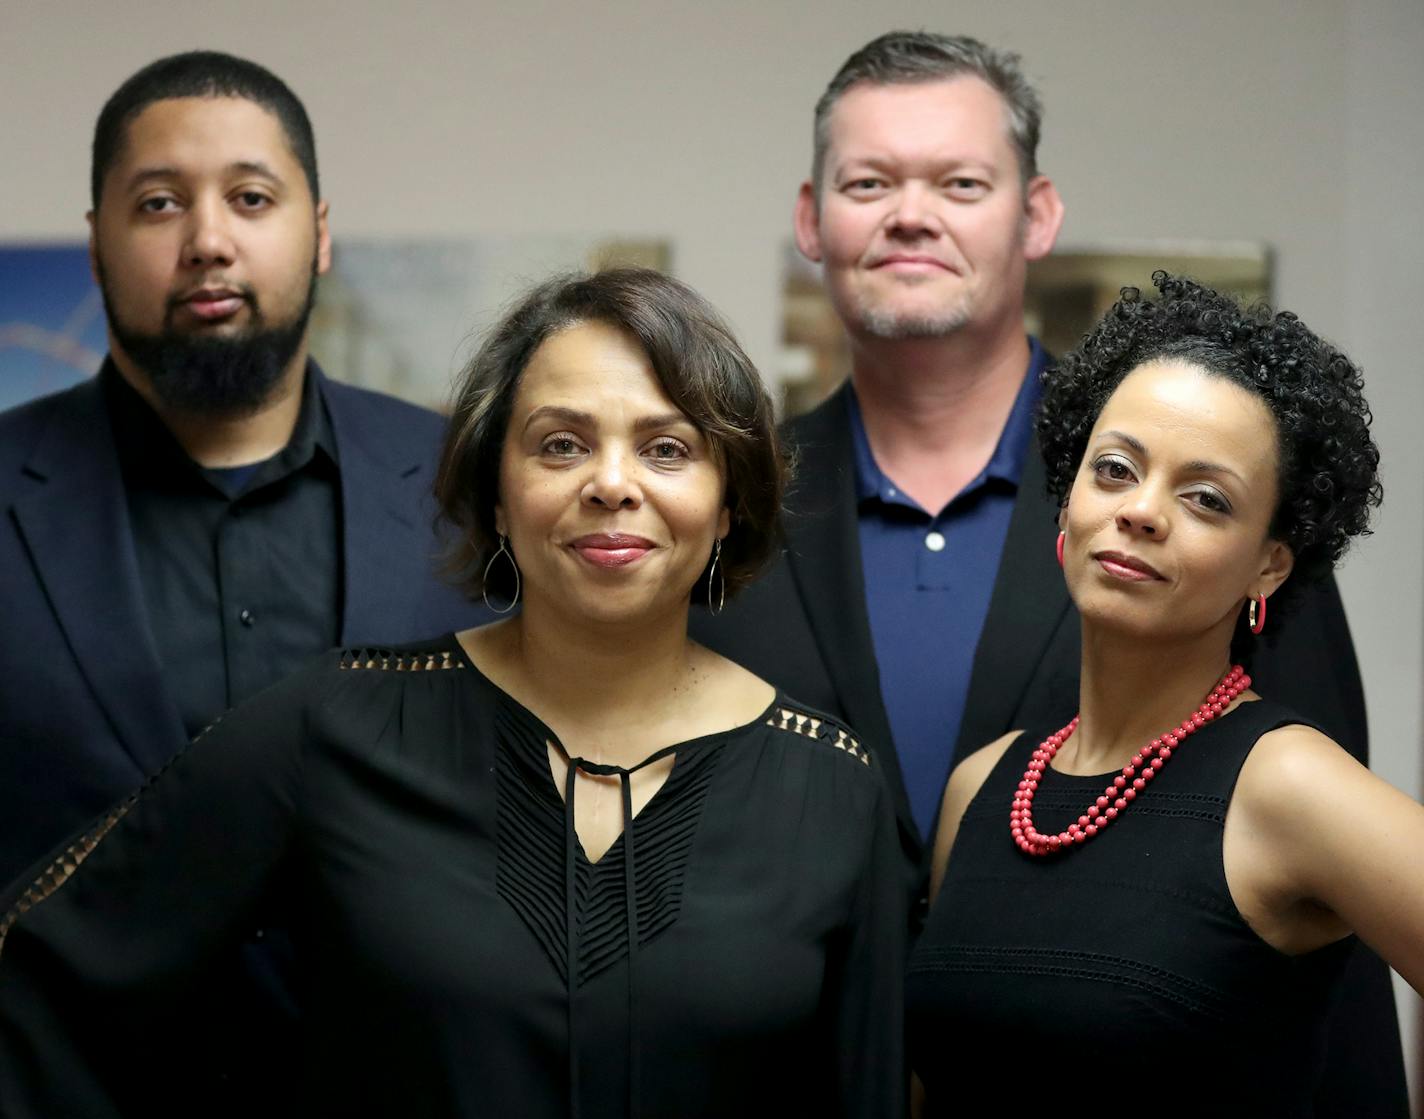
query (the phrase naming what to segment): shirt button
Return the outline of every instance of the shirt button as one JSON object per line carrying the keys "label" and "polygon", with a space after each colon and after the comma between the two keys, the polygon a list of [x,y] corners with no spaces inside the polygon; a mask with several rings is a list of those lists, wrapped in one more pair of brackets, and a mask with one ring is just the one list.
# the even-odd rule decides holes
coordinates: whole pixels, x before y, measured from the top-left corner
{"label": "shirt button", "polygon": [[946,547],[946,541],[944,536],[940,533],[936,531],[931,531],[925,538],[925,545],[931,552],[940,552]]}
{"label": "shirt button", "polygon": [[243,625],[250,628],[255,625],[256,617],[252,610],[244,608],[239,614],[239,618]]}

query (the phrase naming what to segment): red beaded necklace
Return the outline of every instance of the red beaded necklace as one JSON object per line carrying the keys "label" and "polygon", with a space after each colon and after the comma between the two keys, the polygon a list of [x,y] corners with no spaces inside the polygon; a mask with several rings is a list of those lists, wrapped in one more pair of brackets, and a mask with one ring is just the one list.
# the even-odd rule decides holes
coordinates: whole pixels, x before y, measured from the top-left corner
{"label": "red beaded necklace", "polygon": [[1241,665],[1235,665],[1222,678],[1194,714],[1177,727],[1153,740],[1133,757],[1078,820],[1057,835],[1043,835],[1032,824],[1032,802],[1042,774],[1061,747],[1077,728],[1079,720],[1076,716],[1066,727],[1050,736],[1036,749],[1015,793],[1010,818],[1012,836],[1019,848],[1029,855],[1042,856],[1083,843],[1096,834],[1118,816],[1156,774],[1182,740],[1221,714],[1252,682]]}

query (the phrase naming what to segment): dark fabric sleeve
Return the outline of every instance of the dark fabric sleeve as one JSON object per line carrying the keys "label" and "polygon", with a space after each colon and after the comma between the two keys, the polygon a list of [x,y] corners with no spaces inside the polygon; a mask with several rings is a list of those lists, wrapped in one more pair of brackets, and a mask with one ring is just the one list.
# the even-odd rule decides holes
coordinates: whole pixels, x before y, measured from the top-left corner
{"label": "dark fabric sleeve", "polygon": [[222,1014],[204,998],[204,979],[219,960],[228,958],[272,898],[292,842],[301,764],[303,690],[297,678],[257,697],[201,736],[144,787],[63,848],[35,875],[20,879],[0,901],[0,1111],[8,1119],[179,1114],[183,1109],[186,1033],[202,1029],[203,1013]]}
{"label": "dark fabric sleeve", "polygon": [[832,999],[841,1106],[838,1113],[849,1119],[897,1119],[906,1113],[909,1074],[903,1048],[903,987],[907,932],[903,861],[898,841],[896,821],[882,780],[877,780],[871,837],[842,951],[834,962],[828,985]]}

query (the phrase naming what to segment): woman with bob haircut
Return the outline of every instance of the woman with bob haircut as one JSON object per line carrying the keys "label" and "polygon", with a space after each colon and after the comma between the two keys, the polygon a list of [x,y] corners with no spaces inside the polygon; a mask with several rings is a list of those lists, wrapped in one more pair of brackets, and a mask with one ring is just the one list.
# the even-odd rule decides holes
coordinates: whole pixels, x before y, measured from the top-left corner
{"label": "woman with bob haircut", "polygon": [[908,970],[908,1034],[925,1114],[966,1114],[991,1104],[1026,1115],[1084,1109],[1100,1115],[1310,1116],[1326,1008],[1353,936],[1360,936],[1416,987],[1424,989],[1424,808],[1373,775],[1328,737],[1251,688],[1248,653],[1289,606],[1292,589],[1331,570],[1382,495],[1359,370],[1290,313],[1271,314],[1159,271],[1157,301],[1128,290],[1046,381],[1037,433],[1060,509],[1058,555],[1083,627],[1079,708],[1053,725],[1016,730],[969,757],[952,773],[944,795],[931,882],[937,898]]}
{"label": "woman with bob haircut", "polygon": [[905,918],[892,813],[873,759],[851,730],[776,694],[763,680],[688,640],[690,602],[716,610],[753,577],[776,545],[784,471],[770,403],[756,370],[711,308],[685,285],[650,270],[556,277],[532,290],[493,330],[461,377],[436,489],[442,511],[459,535],[450,563],[465,587],[508,618],[411,647],[339,650],[225,717],[137,796],[117,807],[7,902],[0,930],[0,1093],[6,1117],[151,1114],[168,1008],[265,907],[287,915],[297,950],[307,1048],[301,1114],[344,1116],[896,1116],[902,1107],[901,993]]}

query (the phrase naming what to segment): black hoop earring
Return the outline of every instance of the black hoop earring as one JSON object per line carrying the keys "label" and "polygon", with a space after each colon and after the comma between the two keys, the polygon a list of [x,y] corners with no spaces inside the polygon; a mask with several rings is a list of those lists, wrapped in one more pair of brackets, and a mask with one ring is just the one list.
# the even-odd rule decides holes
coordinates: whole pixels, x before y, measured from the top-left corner
{"label": "black hoop earring", "polygon": [[[484,588],[482,597],[486,607],[494,613],[503,614],[511,612],[519,601],[522,584],[519,568],[511,552],[507,547],[508,537],[501,533],[499,537],[499,545],[497,550],[488,560],[483,576]],[[513,570],[515,581],[515,588],[513,596],[507,606],[499,608],[491,604],[488,592],[490,570],[495,562],[501,555],[505,557]]]}
{"label": "black hoop earring", "polygon": [[[721,613],[725,604],[725,593],[726,587],[724,570],[718,573],[722,545],[722,541],[719,537],[714,543],[711,565],[708,574],[708,612],[715,616]],[[719,588],[715,608],[713,604],[713,580],[714,574],[720,574]]]}

